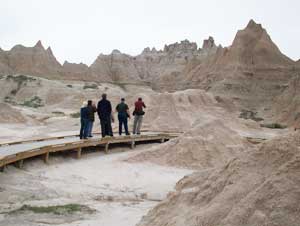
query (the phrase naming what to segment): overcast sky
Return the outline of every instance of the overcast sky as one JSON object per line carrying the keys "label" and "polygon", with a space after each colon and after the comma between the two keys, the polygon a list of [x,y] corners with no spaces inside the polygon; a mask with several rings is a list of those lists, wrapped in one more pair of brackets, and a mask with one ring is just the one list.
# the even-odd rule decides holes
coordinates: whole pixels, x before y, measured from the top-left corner
{"label": "overcast sky", "polygon": [[251,18],[260,23],[266,28],[271,37],[283,53],[295,60],[300,58],[300,24],[300,0],[166,0],[25,0],[1,0],[0,11],[0,25],[1,29],[0,40],[0,47],[6,51],[18,43],[27,46],[32,46],[40,39],[45,47],[50,46],[58,60],[62,63],[66,60],[70,62],[91,64],[101,52],[107,54],[114,49],[133,55],[139,54],[146,46],[162,49],[164,45],[186,39],[196,42],[201,47],[203,39],[213,36],[217,44],[227,46],[231,44],[238,29],[243,29]]}

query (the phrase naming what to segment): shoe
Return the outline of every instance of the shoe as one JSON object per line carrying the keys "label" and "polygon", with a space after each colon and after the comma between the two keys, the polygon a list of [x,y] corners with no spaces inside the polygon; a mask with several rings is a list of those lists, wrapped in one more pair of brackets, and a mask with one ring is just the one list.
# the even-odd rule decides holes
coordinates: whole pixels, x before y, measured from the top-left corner
{"label": "shoe", "polygon": [[94,136],[90,135],[88,137],[92,138]]}
{"label": "shoe", "polygon": [[85,139],[89,139],[86,137],[82,138]]}
{"label": "shoe", "polygon": [[126,133],[127,136],[130,136],[130,133]]}

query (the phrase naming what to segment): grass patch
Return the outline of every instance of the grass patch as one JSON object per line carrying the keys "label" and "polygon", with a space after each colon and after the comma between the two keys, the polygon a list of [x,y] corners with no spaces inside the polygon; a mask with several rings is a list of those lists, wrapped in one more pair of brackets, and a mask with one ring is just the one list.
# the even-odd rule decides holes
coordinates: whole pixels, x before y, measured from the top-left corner
{"label": "grass patch", "polygon": [[287,126],[279,124],[280,123],[272,123],[268,124],[262,124],[259,126],[272,129],[283,129],[287,128]]}
{"label": "grass patch", "polygon": [[64,205],[46,206],[38,206],[24,205],[18,209],[12,211],[7,214],[14,214],[25,211],[29,211],[38,214],[49,214],[62,215],[73,214],[77,212],[84,212],[93,213],[95,210],[92,209],[87,206],[78,204],[68,204]]}
{"label": "grass patch", "polygon": [[36,108],[42,107],[44,106],[42,102],[42,99],[40,97],[36,96],[33,97],[29,100],[25,100],[23,104],[20,104],[27,107]]}
{"label": "grass patch", "polygon": [[53,111],[52,114],[61,115],[65,115],[65,113],[60,111]]}
{"label": "grass patch", "polygon": [[20,90],[22,86],[26,86],[28,81],[29,82],[36,81],[36,80],[37,79],[33,78],[23,75],[18,75],[14,76],[12,75],[8,75],[6,78],[7,81],[12,81],[16,83],[17,83],[17,88],[11,91],[12,96],[13,95],[16,95],[19,90]]}
{"label": "grass patch", "polygon": [[8,96],[7,95],[4,99],[4,102],[7,103],[12,104],[16,104],[16,102],[14,101],[12,97]]}
{"label": "grass patch", "polygon": [[80,112],[75,112],[77,113],[72,113],[69,115],[73,118],[79,118],[80,116]]}
{"label": "grass patch", "polygon": [[247,110],[242,110],[239,116],[239,118],[248,119],[250,119],[256,121],[256,122],[263,121],[264,119],[260,117],[257,117],[257,112],[255,112]]}
{"label": "grass patch", "polygon": [[8,75],[6,78],[6,80],[15,81],[13,82],[20,83],[24,83],[29,82],[36,81],[36,79],[25,75],[18,75],[14,76],[12,75]]}
{"label": "grass patch", "polygon": [[98,85],[96,84],[85,84],[83,87],[83,89],[98,89]]}
{"label": "grass patch", "polygon": [[73,85],[68,84],[67,87],[69,88],[73,88]]}

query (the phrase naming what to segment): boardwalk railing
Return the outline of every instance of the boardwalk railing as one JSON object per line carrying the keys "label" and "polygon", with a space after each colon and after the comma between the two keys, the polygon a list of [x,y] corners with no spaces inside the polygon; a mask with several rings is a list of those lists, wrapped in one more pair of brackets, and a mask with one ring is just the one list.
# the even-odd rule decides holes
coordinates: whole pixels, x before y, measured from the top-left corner
{"label": "boardwalk railing", "polygon": [[146,142],[155,141],[164,142],[173,138],[178,137],[181,133],[168,133],[164,132],[162,133],[150,133],[142,135],[122,136],[101,138],[100,136],[85,140],[80,140],[77,135],[61,136],[57,137],[32,140],[21,141],[6,143],[2,143],[0,146],[0,168],[2,171],[7,164],[15,163],[17,167],[21,168],[25,159],[37,156],[43,156],[44,162],[48,163],[50,154],[55,152],[70,151],[77,151],[77,158],[81,158],[82,151],[84,148],[100,146],[104,146],[105,153],[108,153],[110,144],[125,143],[129,143],[131,148],[134,148],[137,142],[141,141]]}

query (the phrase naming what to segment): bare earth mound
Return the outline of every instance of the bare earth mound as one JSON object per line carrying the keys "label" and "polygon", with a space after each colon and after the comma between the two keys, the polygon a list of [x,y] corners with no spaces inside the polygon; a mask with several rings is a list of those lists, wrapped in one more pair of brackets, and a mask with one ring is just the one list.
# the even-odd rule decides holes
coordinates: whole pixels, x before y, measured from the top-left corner
{"label": "bare earth mound", "polygon": [[228,160],[240,155],[251,145],[236,132],[228,127],[222,120],[212,119],[208,119],[208,120],[198,124],[192,129],[184,134],[184,135],[150,151],[142,153],[128,160],[133,162],[148,161],[154,162],[159,164],[199,169],[199,168],[206,169],[204,168],[216,167],[225,164]]}
{"label": "bare earth mound", "polygon": [[214,169],[198,172],[190,176],[186,177],[177,183],[176,192],[169,195],[168,199],[157,206],[144,217],[139,226],[192,226],[196,225],[211,226],[259,226],[263,225],[274,226],[298,226],[300,219],[300,212],[299,208],[300,196],[299,190],[300,184],[300,133],[296,133],[292,135],[271,140],[263,144],[258,148],[244,154],[243,158],[236,158],[221,167]]}

